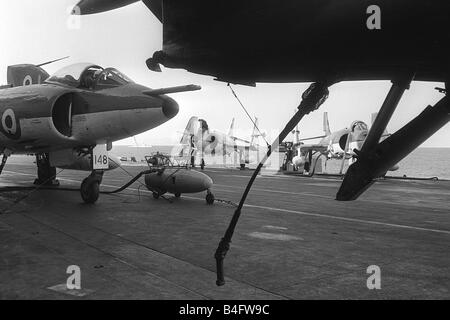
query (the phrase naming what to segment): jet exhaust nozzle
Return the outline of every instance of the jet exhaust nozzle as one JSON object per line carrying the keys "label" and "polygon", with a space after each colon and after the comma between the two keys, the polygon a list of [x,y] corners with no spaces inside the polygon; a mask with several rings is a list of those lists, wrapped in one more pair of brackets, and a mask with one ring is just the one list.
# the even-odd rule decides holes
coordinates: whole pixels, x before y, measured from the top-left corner
{"label": "jet exhaust nozzle", "polygon": [[162,109],[163,114],[169,119],[171,119],[175,117],[178,113],[179,111],[179,107],[178,103],[174,100],[168,97],[165,97],[163,102]]}

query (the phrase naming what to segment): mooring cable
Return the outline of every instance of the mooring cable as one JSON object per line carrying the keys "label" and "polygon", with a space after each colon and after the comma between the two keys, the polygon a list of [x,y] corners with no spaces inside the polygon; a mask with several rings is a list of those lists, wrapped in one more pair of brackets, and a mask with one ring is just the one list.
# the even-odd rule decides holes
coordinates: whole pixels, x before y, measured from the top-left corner
{"label": "mooring cable", "polygon": [[242,209],[252,186],[255,180],[265,163],[269,158],[274,150],[276,150],[281,142],[292,132],[304,116],[317,109],[323,104],[328,97],[329,93],[328,88],[330,84],[317,82],[319,83],[314,83],[303,93],[301,102],[296,113],[286,125],[283,130],[271,146],[269,146],[266,154],[257,167],[252,176],[243,194],[240,202],[225,233],[218,246],[215,254],[217,274],[217,279],[216,284],[222,287],[225,283],[223,262],[230,247],[231,240],[241,214]]}
{"label": "mooring cable", "polygon": [[[66,169],[63,169],[54,176],[48,179],[42,184],[36,187],[17,187],[13,186],[0,188],[0,193],[4,192],[31,191],[24,196],[15,200],[12,206],[0,212],[0,214],[5,211],[12,209],[15,205],[24,200],[28,197],[34,192],[38,190],[51,190],[58,191],[79,192],[81,188],[64,188],[60,187],[44,186],[48,181],[56,177]],[[126,172],[133,178],[122,186],[114,190],[110,191],[100,191],[101,194],[113,195],[122,192],[128,188],[144,175],[154,173],[160,172],[163,168],[157,168],[143,171],[134,176],[130,174],[127,170]],[[221,199],[216,198],[215,201],[229,205],[235,207],[239,205],[229,200]],[[183,168],[176,168],[176,170],[172,173],[164,180],[163,185],[172,177]],[[137,190],[140,199],[140,190],[143,186],[148,189],[152,192],[157,192],[157,190],[152,190],[145,184],[141,183]],[[161,197],[169,201],[171,200],[161,195]]]}
{"label": "mooring cable", "polygon": [[230,83],[228,83],[228,87],[229,87],[232,93],[237,100],[240,105],[247,115],[250,120],[253,124],[256,129],[258,130],[259,134],[263,139],[268,147],[270,146],[265,137],[262,133],[257,125],[256,121],[254,121],[247,110],[244,105],[241,101],[232,87]]}
{"label": "mooring cable", "polygon": [[101,193],[106,194],[114,194],[119,193],[123,191],[133,184],[144,175],[147,174],[153,173],[156,171],[151,170],[147,170],[141,172],[135,176],[127,183],[121,187],[115,190],[111,191],[104,191]]}

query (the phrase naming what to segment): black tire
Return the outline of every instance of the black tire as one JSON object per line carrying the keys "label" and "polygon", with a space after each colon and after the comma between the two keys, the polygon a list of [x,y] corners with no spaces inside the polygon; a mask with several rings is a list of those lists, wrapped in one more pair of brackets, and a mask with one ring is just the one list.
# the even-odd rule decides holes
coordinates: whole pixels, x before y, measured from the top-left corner
{"label": "black tire", "polygon": [[159,199],[160,195],[158,192],[153,192],[153,198],[155,199]]}
{"label": "black tire", "polygon": [[173,195],[177,198],[180,198],[181,197],[181,193],[176,193]]}
{"label": "black tire", "polygon": [[81,191],[80,189],[81,196],[84,202],[88,204],[93,204],[98,200],[100,192],[99,191],[99,182],[88,178],[84,179],[81,186]]}
{"label": "black tire", "polygon": [[213,205],[215,200],[215,198],[213,194],[212,193],[208,193],[206,197],[206,201],[208,205]]}

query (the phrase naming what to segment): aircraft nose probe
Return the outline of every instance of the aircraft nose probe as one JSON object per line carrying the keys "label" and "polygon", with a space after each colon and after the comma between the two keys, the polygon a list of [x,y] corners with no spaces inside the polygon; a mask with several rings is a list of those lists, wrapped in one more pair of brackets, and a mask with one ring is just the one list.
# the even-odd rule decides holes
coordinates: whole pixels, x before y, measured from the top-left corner
{"label": "aircraft nose probe", "polygon": [[169,119],[171,119],[177,115],[179,111],[179,106],[176,101],[170,98],[165,98],[162,107],[162,111],[165,116]]}
{"label": "aircraft nose probe", "polygon": [[329,94],[328,88],[332,83],[323,82],[323,83],[318,82],[313,84],[302,94],[302,101],[299,106],[297,112],[282,131],[278,137],[268,149],[267,153],[261,161],[252,176],[248,184],[239,204],[225,233],[219,244],[215,254],[217,273],[217,286],[222,286],[225,284],[223,264],[224,259],[230,247],[231,240],[247,196],[255,180],[263,166],[270,156],[273,150],[276,150],[279,144],[284,141],[288,134],[293,131],[304,116],[317,109],[325,102]]}

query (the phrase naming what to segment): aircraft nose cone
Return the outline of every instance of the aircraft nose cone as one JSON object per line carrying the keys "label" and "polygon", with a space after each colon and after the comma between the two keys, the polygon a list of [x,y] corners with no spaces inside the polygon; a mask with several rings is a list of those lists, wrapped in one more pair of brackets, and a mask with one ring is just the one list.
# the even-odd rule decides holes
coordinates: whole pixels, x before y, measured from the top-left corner
{"label": "aircraft nose cone", "polygon": [[163,102],[162,109],[163,114],[169,119],[170,119],[174,117],[178,114],[179,110],[179,107],[176,101],[168,97],[165,97]]}

